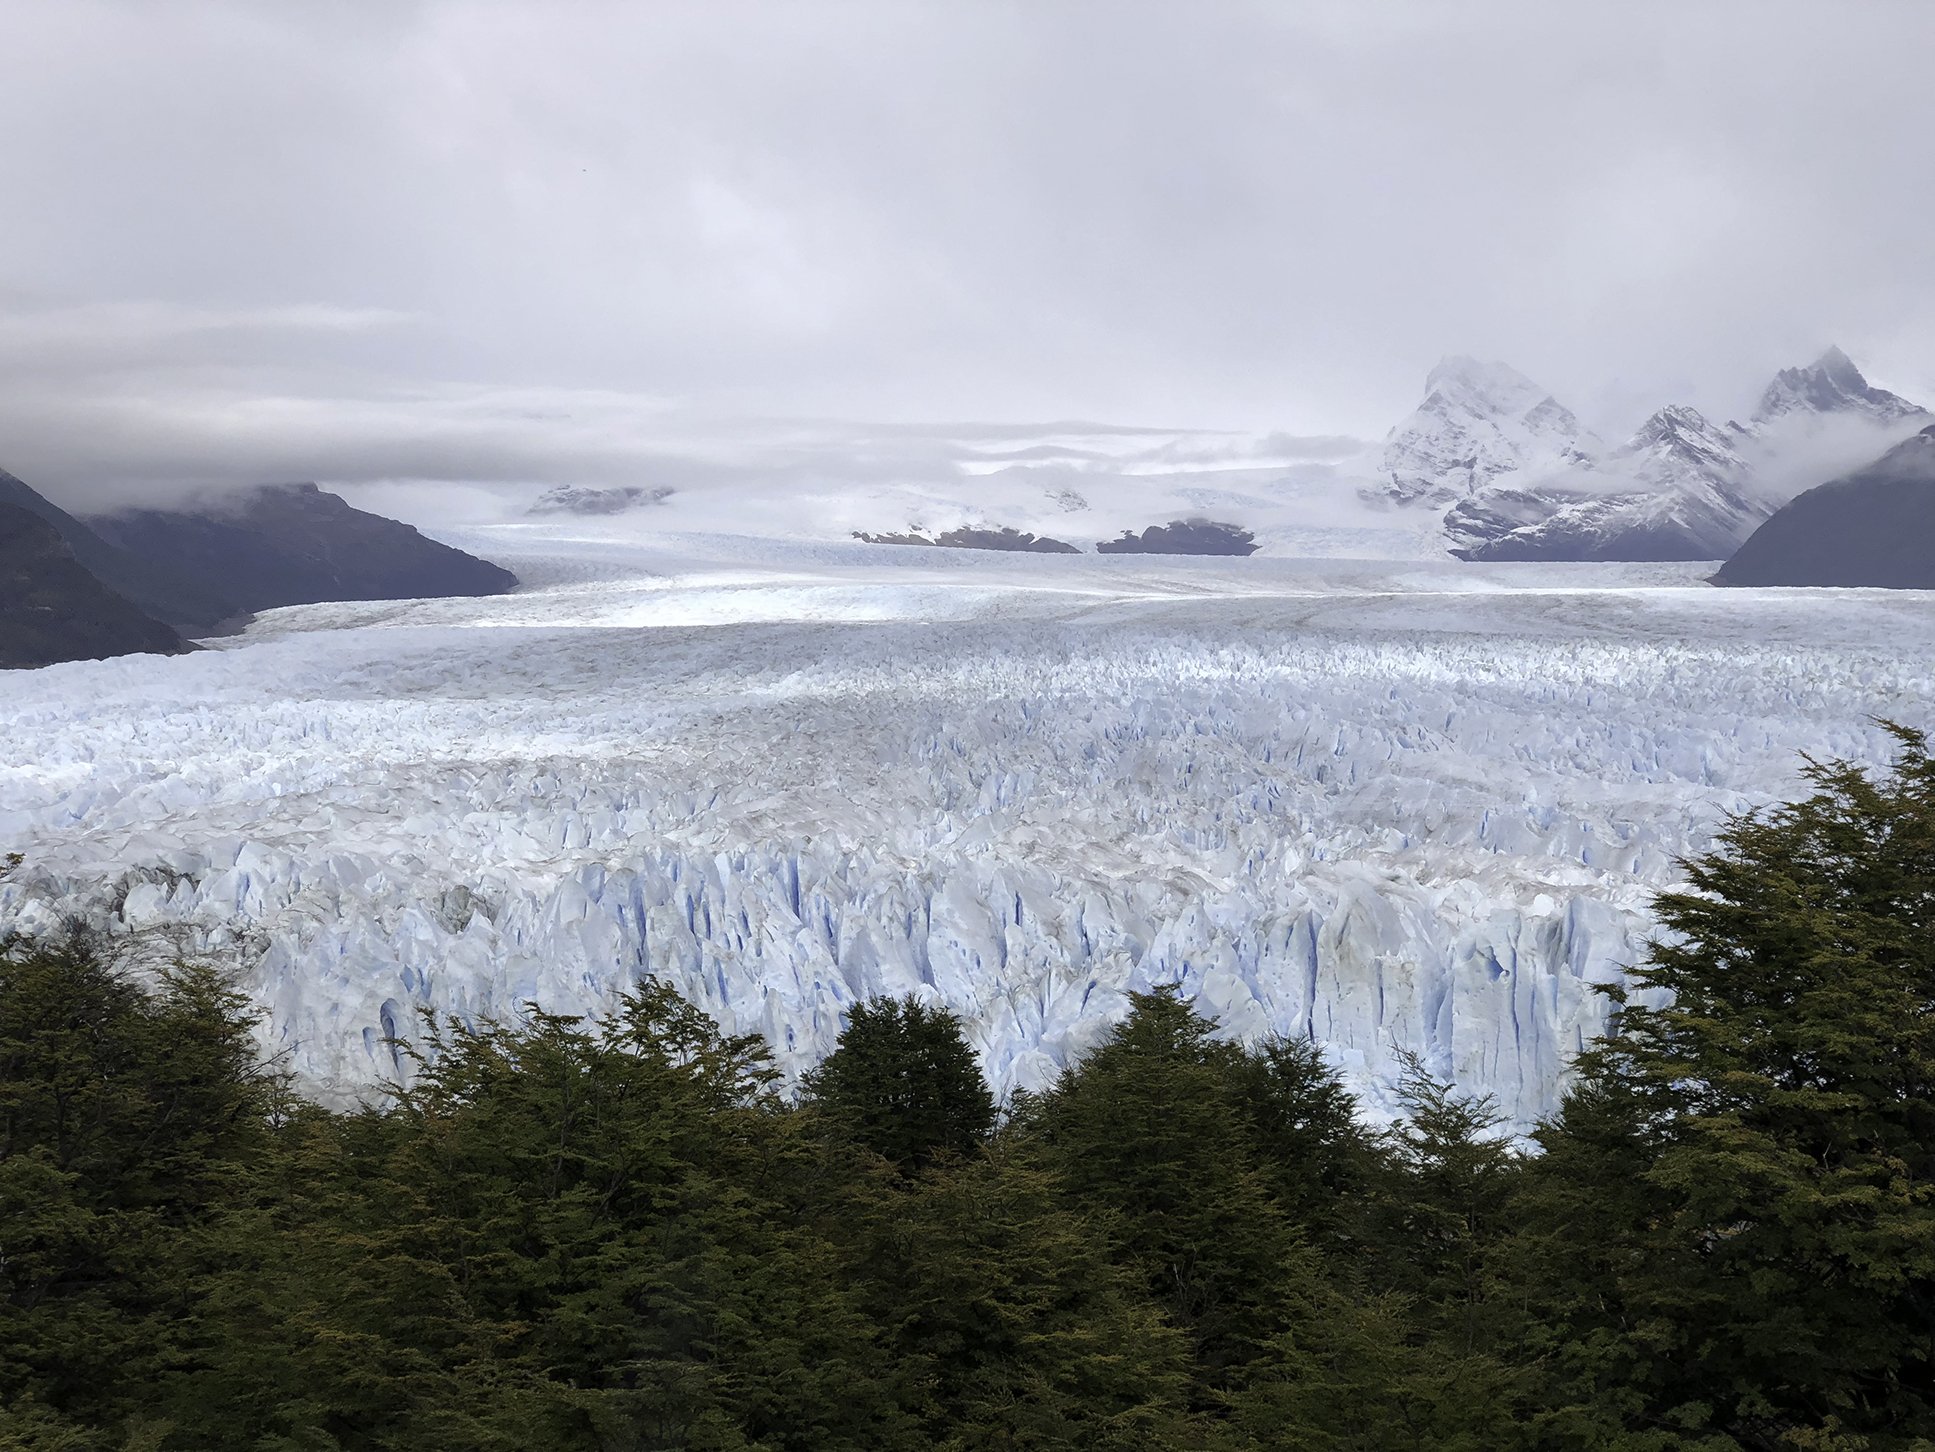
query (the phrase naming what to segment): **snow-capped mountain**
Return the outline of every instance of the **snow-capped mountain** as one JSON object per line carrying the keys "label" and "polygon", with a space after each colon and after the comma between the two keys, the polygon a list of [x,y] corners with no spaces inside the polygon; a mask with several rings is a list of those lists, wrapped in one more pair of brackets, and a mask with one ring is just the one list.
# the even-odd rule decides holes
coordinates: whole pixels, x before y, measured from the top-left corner
{"label": "snow-capped mountain", "polygon": [[1570,410],[1524,375],[1502,363],[1454,356],[1443,359],[1427,377],[1427,394],[1416,410],[1389,433],[1378,461],[1379,483],[1364,490],[1366,499],[1402,504],[1446,504],[1466,497],[1505,476],[1583,462],[1599,449],[1598,442]]}
{"label": "snow-capped mountain", "polygon": [[1872,386],[1851,359],[1839,347],[1831,347],[1810,366],[1781,370],[1764,392],[1752,418],[1758,425],[1797,415],[1855,415],[1883,424],[1935,421],[1935,415],[1894,393]]}
{"label": "snow-capped mountain", "polygon": [[1753,468],[1738,446],[1749,437],[1738,425],[1717,426],[1689,405],[1671,405],[1653,414],[1630,440],[1604,458],[1522,487],[1493,487],[1455,505],[1446,515],[1446,532],[1454,554],[1471,560],[1694,560],[1724,558],[1766,517],[1770,507],[1751,490]]}
{"label": "snow-capped mountain", "polygon": [[[1768,387],[1750,425],[1715,423],[1688,405],[1662,407],[1625,443],[1610,451],[1585,453],[1544,468],[1532,459],[1473,488],[1471,471],[1455,458],[1440,459],[1437,483],[1415,482],[1407,492],[1412,502],[1454,500],[1443,521],[1449,551],[1467,560],[1686,560],[1727,558],[1792,493],[1852,466],[1917,422],[1935,418],[1909,401],[1870,385],[1846,354],[1833,347],[1811,366],[1782,370]],[[1509,401],[1530,397],[1538,388],[1521,379]],[[1488,365],[1488,374],[1520,378],[1510,370]]]}

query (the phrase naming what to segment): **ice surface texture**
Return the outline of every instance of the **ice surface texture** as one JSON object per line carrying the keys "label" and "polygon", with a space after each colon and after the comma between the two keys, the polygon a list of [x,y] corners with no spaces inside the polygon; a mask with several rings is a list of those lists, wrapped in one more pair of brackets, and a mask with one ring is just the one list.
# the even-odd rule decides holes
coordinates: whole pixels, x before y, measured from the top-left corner
{"label": "ice surface texture", "polygon": [[1388,1104],[1396,1049],[1410,1048],[1523,1123],[1552,1106],[1569,1056],[1606,1021],[1599,985],[1642,951],[1650,897],[1729,812],[1793,790],[1801,752],[1881,760],[1888,747],[1873,714],[1926,723],[1935,680],[1935,616],[1923,595],[1709,590],[1686,567],[1490,566],[987,554],[688,540],[679,555],[622,540],[543,538],[452,540],[503,560],[538,587],[498,598],[284,609],[198,655],[70,664],[7,677],[0,712],[0,847],[28,860],[0,881],[0,924],[43,930],[77,908],[143,941],[232,954],[271,1015],[266,1033],[319,1092],[350,1096],[394,1071],[385,1036],[415,1033],[423,1008],[461,1015],[598,1008],[640,974],[665,976],[732,1030],[763,1032],[795,1073],[830,1048],[848,1006],[867,995],[917,993],[958,1008],[997,1088],[1041,1084],[1125,1011],[1128,991],[1173,982],[1235,1034],[1315,1034],[1376,1106]]}

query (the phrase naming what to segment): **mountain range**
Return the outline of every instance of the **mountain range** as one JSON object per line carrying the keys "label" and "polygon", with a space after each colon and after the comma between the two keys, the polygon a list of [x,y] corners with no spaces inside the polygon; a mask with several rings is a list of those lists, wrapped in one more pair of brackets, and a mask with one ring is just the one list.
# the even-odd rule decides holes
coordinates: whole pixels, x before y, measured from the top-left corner
{"label": "mountain range", "polygon": [[401,522],[355,508],[312,483],[276,485],[217,495],[173,509],[127,509],[83,520],[56,505],[12,474],[0,470],[0,667],[29,666],[139,652],[176,653],[191,648],[185,637],[211,634],[262,609],[327,600],[373,600],[504,593],[518,582],[509,571],[433,540]]}
{"label": "mountain range", "polygon": [[10,502],[0,501],[0,669],[36,667],[79,658],[97,658],[132,653],[179,654],[191,648],[177,630],[147,615],[89,571],[55,525],[37,513]]}
{"label": "mountain range", "polygon": [[[1303,553],[1314,544],[1374,555],[1389,547],[1478,561],[1730,561],[1720,583],[1887,583],[1924,578],[1918,555],[1929,536],[1914,483],[1929,448],[1925,431],[1905,451],[1875,456],[1935,421],[1922,406],[1871,384],[1845,352],[1832,347],[1810,364],[1778,372],[1745,423],[1712,420],[1685,403],[1659,408],[1626,440],[1603,441],[1554,395],[1506,364],[1449,356],[1429,373],[1422,402],[1380,444],[1357,456],[1292,472],[1138,474],[1131,503],[1126,472],[1116,479],[1118,537],[1094,545],[1102,553]],[[173,508],[131,507],[80,519],[0,470],[0,664],[21,665],[140,651],[178,651],[265,608],[322,601],[497,594],[517,584],[511,573],[305,482],[218,493]],[[992,494],[954,528],[848,531],[864,541],[1058,553],[1084,548],[1000,519]],[[543,494],[530,514],[616,514],[669,501],[671,489],[566,487]],[[1046,490],[1018,479],[1001,485],[1014,505],[1031,494],[1061,515],[1090,501],[1067,487],[1068,463],[1059,462]],[[1828,528],[1832,509],[1849,511],[1844,530]],[[1800,489],[1825,477],[1837,483],[1793,499]]]}
{"label": "mountain range", "polygon": [[1377,460],[1377,480],[1358,491],[1368,502],[1394,508],[1444,507],[1444,533],[1450,553],[1468,560],[1696,560],[1728,558],[1783,501],[1768,474],[1785,452],[1830,421],[1866,424],[1872,448],[1934,418],[1924,408],[1870,384],[1842,350],[1833,347],[1807,367],[1785,369],[1768,385],[1748,424],[1712,421],[1688,404],[1668,405],[1646,419],[1632,437],[1609,448],[1592,435],[1562,403],[1505,364],[1449,357],[1428,375],[1426,399],[1388,435]]}
{"label": "mountain range", "polygon": [[[1248,533],[1260,553],[1306,557],[1458,558],[1486,561],[1713,561],[1726,559],[1773,511],[1803,489],[1870,461],[1935,416],[1868,381],[1845,352],[1832,347],[1811,363],[1774,374],[1743,422],[1708,415],[1683,400],[1658,408],[1627,435],[1601,437],[1555,394],[1505,363],[1453,355],[1430,370],[1420,403],[1378,443],[1355,442],[1336,436],[1178,437],[1126,442],[1095,425],[1082,437],[1054,435],[1032,447],[960,452],[939,464],[909,461],[904,478],[885,484],[856,476],[804,501],[757,479],[731,489],[734,507],[718,508],[709,489],[679,495],[657,522],[665,530],[738,529],[751,516],[782,530],[994,550],[1029,537],[1067,540],[1084,553],[1112,534],[1139,540],[1139,550],[1173,554],[1180,544],[1163,522],[1205,518]],[[1084,513],[1079,536],[1067,514]]]}

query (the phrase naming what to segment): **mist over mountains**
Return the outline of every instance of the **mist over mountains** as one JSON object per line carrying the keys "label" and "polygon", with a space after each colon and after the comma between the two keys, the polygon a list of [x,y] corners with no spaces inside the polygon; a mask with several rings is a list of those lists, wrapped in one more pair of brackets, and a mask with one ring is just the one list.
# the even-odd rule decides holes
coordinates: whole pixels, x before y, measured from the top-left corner
{"label": "mist over mountains", "polygon": [[[1553,562],[1726,560],[1793,495],[1867,464],[1932,417],[1922,406],[1871,384],[1845,352],[1832,347],[1811,364],[1779,371],[1745,422],[1712,420],[1687,403],[1662,406],[1625,439],[1606,440],[1556,397],[1507,364],[1451,355],[1428,373],[1423,401],[1377,445],[1328,436],[1238,435],[1076,422],[877,430],[857,474],[843,472],[855,444],[835,426],[795,423],[763,463],[757,450],[690,487],[650,485],[481,488],[455,503],[443,493],[416,500],[418,517],[481,521],[558,517],[627,519],[652,532],[718,532],[991,550],[1212,553]],[[204,634],[261,608],[307,602],[487,593],[510,588],[514,576],[397,523],[380,487],[368,512],[310,484],[199,491],[162,507],[94,504],[84,521],[11,475],[0,475],[0,498],[49,523],[76,562],[148,623],[122,638],[83,628],[73,649],[94,654],[106,640],[158,641],[147,625]],[[14,593],[50,590],[91,621],[98,606],[49,581],[29,586],[24,577]],[[43,543],[21,538],[21,561],[45,561]],[[1863,577],[1850,556],[1841,572]],[[668,461],[666,478],[689,477]]]}

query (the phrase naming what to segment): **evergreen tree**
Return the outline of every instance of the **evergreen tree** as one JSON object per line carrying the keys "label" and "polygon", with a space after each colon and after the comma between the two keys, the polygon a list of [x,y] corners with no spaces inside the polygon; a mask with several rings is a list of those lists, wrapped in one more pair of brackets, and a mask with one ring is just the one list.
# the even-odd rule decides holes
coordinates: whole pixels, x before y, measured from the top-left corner
{"label": "evergreen tree", "polygon": [[[615,1014],[594,1025],[532,1010],[521,1024],[443,1025],[415,1057],[419,1072],[391,1110],[352,1122],[336,1150],[338,1198],[324,1209],[303,1259],[338,1264],[340,1295],[305,1312],[319,1336],[399,1337],[404,1353],[397,1370],[380,1368],[408,1415],[378,1406],[361,1425],[323,1427],[417,1446],[799,1448],[894,1444],[901,1416],[890,1400],[891,1377],[830,1243],[801,1199],[818,1153],[770,1091],[774,1074],[757,1040],[726,1037],[668,988],[653,983],[628,996]],[[340,1408],[340,1383],[333,1372],[318,1401]]]}
{"label": "evergreen tree", "polygon": [[881,999],[855,1005],[833,1053],[804,1079],[805,1098],[836,1129],[911,1174],[946,1158],[967,1156],[988,1138],[996,1120],[996,1106],[954,1013],[910,999]]}
{"label": "evergreen tree", "polygon": [[[1419,1448],[1486,1452],[1531,1445],[1525,1423],[1524,1377],[1493,1353],[1512,1313],[1495,1299],[1493,1259],[1510,1223],[1507,1208],[1519,1163],[1488,1100],[1467,1098],[1428,1074],[1413,1056],[1399,1087],[1404,1115],[1380,1137],[1346,1129],[1328,1095],[1316,1094],[1315,1105],[1330,1110],[1316,1163],[1334,1163],[1356,1200],[1336,1237],[1295,1250],[1283,1277],[1286,1326],[1251,1368],[1234,1401],[1238,1420],[1261,1448],[1363,1452]],[[1305,1082],[1321,1062],[1307,1051],[1291,1062],[1292,1084]],[[1319,1180],[1305,1191],[1317,1204]]]}
{"label": "evergreen tree", "polygon": [[231,1207],[245,1199],[286,1097],[281,1077],[257,1058],[252,1014],[243,998],[206,967],[177,963],[147,986],[113,962],[94,939],[76,931],[53,944],[0,943],[0,1307],[0,1405],[47,1428],[66,1424],[76,1447],[111,1444],[156,1414],[152,1388],[194,1358],[194,1330],[208,1286],[233,1248],[220,1234]]}
{"label": "evergreen tree", "polygon": [[1386,1151],[1368,1220],[1374,1273],[1378,1285],[1413,1301],[1425,1326],[1446,1336],[1461,1354],[1476,1354],[1485,1344],[1493,1258],[1511,1225],[1509,1207],[1521,1161],[1502,1129],[1502,1120],[1489,1097],[1469,1097],[1428,1073],[1416,1056],[1406,1054],[1398,1092],[1403,1112],[1386,1134]]}
{"label": "evergreen tree", "polygon": [[1016,1150],[1009,1135],[997,1141],[990,1153],[914,1180],[883,1176],[851,1201],[844,1218],[853,1237],[853,1270],[893,1359],[908,1381],[902,1396],[919,1414],[924,1445],[960,1449],[1166,1449],[1199,1445],[1205,1433],[1188,1415],[1189,1349],[1186,1340],[1163,1322],[1137,1275],[1110,1262],[1105,1235],[1067,1203],[1053,1177]]}
{"label": "evergreen tree", "polygon": [[1053,1088],[1027,1105],[1021,1124],[1075,1202],[1110,1226],[1124,1256],[1173,1323],[1190,1334],[1205,1388],[1222,1388],[1281,1329],[1284,1314],[1276,1283],[1296,1238],[1256,1165],[1242,1093],[1244,1051],[1214,1038],[1214,1026],[1191,1010],[1172,988],[1132,996],[1132,1011],[1101,1046],[1065,1073]]}
{"label": "evergreen tree", "polygon": [[1355,1098],[1314,1041],[1279,1038],[1268,1040],[1248,1051],[1236,1065],[1236,1092],[1246,1114],[1259,1169],[1275,1201],[1294,1225],[1316,1244],[1332,1245],[1352,1232],[1352,1221],[1361,1211],[1361,1197],[1378,1162],[1381,1147],[1359,1117]]}
{"label": "evergreen tree", "polygon": [[1659,1352],[1679,1339],[1672,1307],[1648,1288],[1690,1282],[1694,1267],[1685,1250],[1657,1234],[1665,1204],[1648,1178],[1657,1148],[1650,1130],[1661,1111],[1629,1081],[1588,1071],[1566,1096],[1558,1113],[1536,1131],[1539,1153],[1528,1157],[1509,1209],[1514,1231],[1499,1257],[1500,1294],[1517,1310],[1509,1355],[1531,1370],[1543,1445],[1569,1449],[1677,1447],[1687,1424],[1669,1430],[1657,1410],[1697,1404],[1699,1367]]}
{"label": "evergreen tree", "polygon": [[1910,1447],[1935,1436],[1935,891],[1935,763],[1921,734],[1895,728],[1902,752],[1893,774],[1880,781],[1847,764],[1810,764],[1814,794],[1791,806],[1733,822],[1713,852],[1689,864],[1690,889],[1660,899],[1666,935],[1632,976],[1641,994],[1621,993],[1617,1034],[1586,1059],[1583,1085],[1547,1132],[1546,1216],[1578,1200],[1584,1185],[1639,1174],[1599,1227],[1619,1258],[1592,1282],[1560,1282],[1561,1336],[1608,1341],[1609,1379],[1639,1399],[1630,1420],[1658,1427],[1717,1430],[1741,1445]]}
{"label": "evergreen tree", "polygon": [[1463,1351],[1450,1338],[1432,1335],[1415,1302],[1400,1294],[1372,1291],[1358,1271],[1305,1246],[1294,1255],[1283,1279],[1287,1327],[1248,1371],[1232,1400],[1236,1424],[1260,1452],[1503,1452],[1537,1445],[1525,1414],[1521,1375],[1495,1357]]}

